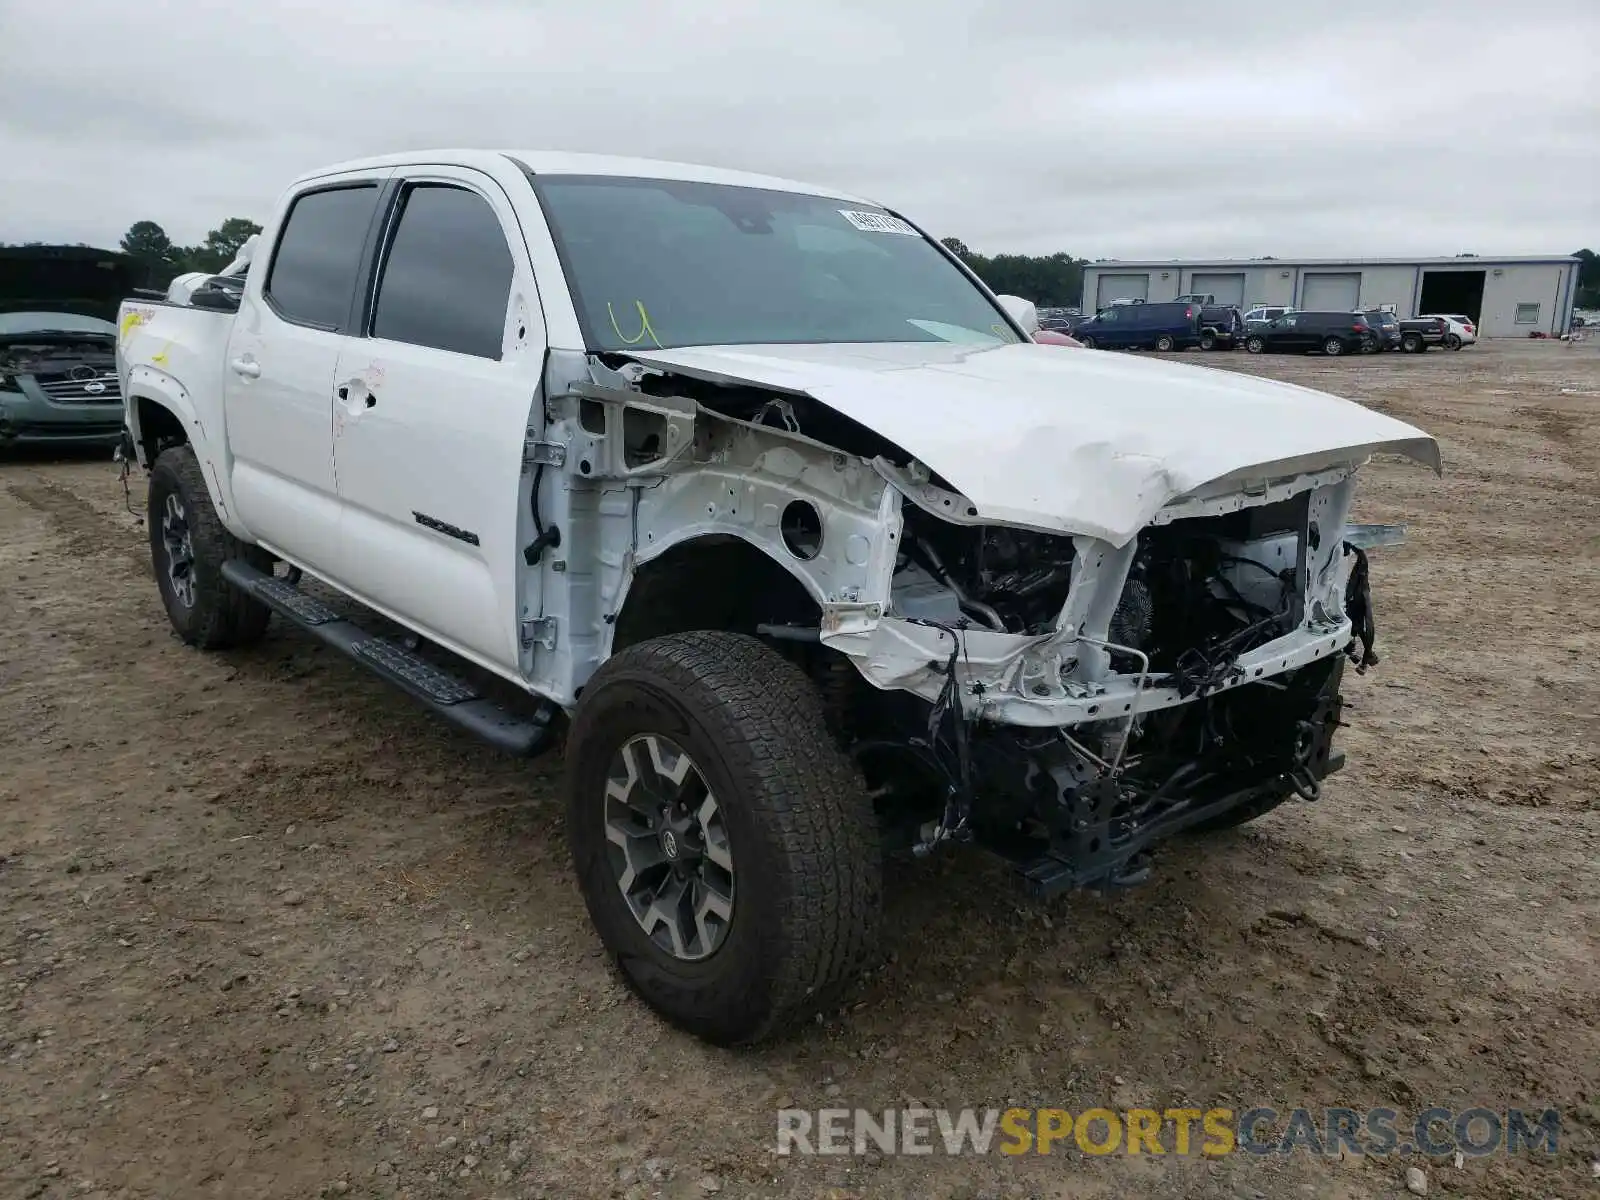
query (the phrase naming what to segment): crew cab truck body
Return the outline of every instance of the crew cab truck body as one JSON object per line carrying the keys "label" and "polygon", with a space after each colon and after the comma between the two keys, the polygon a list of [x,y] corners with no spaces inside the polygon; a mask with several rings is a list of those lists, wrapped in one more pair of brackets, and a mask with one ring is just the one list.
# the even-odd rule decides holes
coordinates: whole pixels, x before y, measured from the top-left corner
{"label": "crew cab truck body", "polygon": [[[1418,430],[1349,402],[1282,384],[1167,362],[1072,354],[1031,342],[1030,305],[993,295],[932,237],[882,206],[825,189],[711,169],[579,155],[446,151],[353,162],[296,180],[276,207],[244,277],[121,309],[118,358],[133,457],[149,471],[149,525],[157,582],[174,628],[190,644],[215,649],[259,638],[276,612],[494,744],[527,755],[565,740],[568,839],[593,922],[633,988],[673,1022],[719,1043],[754,1041],[833,1001],[874,953],[884,850],[922,854],[973,841],[1007,858],[1036,891],[1137,881],[1156,843],[1183,830],[1240,824],[1295,794],[1314,799],[1332,769],[1344,662],[1375,662],[1365,550],[1394,531],[1347,525],[1355,471],[1377,450],[1439,464],[1436,443]],[[295,584],[311,575],[415,634],[404,642],[374,636]],[[497,677],[526,703],[497,704],[462,676]]]}

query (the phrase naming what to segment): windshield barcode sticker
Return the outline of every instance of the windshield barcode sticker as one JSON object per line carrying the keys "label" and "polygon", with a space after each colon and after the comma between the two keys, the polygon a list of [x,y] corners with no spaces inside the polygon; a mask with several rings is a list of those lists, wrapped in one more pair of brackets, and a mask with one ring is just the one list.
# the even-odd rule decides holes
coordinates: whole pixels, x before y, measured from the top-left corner
{"label": "windshield barcode sticker", "polygon": [[915,228],[905,221],[884,213],[854,210],[839,210],[842,216],[859,230],[870,232],[908,234],[914,236],[920,236]]}

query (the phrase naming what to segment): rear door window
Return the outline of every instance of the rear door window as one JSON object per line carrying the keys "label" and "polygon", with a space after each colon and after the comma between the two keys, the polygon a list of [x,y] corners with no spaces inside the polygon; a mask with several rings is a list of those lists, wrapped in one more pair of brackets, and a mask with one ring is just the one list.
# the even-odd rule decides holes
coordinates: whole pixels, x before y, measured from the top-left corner
{"label": "rear door window", "polygon": [[514,264],[499,218],[485,198],[463,187],[429,183],[408,187],[380,277],[372,326],[373,337],[498,360],[502,353]]}
{"label": "rear door window", "polygon": [[287,321],[337,332],[346,331],[363,248],[380,192],[377,183],[362,183],[307,192],[293,202],[275,250],[264,292],[275,311]]}

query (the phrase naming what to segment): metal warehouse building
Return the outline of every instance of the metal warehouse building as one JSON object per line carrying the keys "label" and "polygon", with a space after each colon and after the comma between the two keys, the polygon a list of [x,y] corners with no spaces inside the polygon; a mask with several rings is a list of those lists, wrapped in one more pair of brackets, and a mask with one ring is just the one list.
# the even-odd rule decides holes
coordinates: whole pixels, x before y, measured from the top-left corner
{"label": "metal warehouse building", "polygon": [[1170,300],[1182,294],[1215,294],[1217,302],[1247,309],[1262,304],[1290,306],[1304,310],[1351,310],[1391,304],[1402,318],[1424,313],[1461,313],[1472,318],[1486,337],[1525,337],[1534,330],[1556,335],[1567,330],[1572,316],[1579,262],[1571,256],[1493,258],[1240,260],[1199,262],[1100,262],[1084,268],[1083,311],[1095,311],[1117,299]]}

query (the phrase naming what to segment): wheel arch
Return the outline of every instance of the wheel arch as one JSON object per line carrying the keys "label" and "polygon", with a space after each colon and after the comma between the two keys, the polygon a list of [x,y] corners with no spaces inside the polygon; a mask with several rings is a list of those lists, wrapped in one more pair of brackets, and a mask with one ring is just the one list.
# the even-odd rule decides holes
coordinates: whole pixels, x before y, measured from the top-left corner
{"label": "wheel arch", "polygon": [[125,409],[125,418],[138,460],[148,471],[163,450],[176,445],[191,445],[199,464],[209,496],[224,526],[244,541],[254,541],[252,535],[239,521],[225,471],[219,469],[214,457],[214,448],[188,390],[171,377],[143,367],[135,367],[130,378]]}
{"label": "wheel arch", "polygon": [[136,366],[131,369],[127,385],[126,420],[142,465],[149,469],[162,449],[187,442],[199,448],[204,442],[205,435],[192,397],[187,388],[170,376],[146,366]]}
{"label": "wheel arch", "polygon": [[735,532],[699,534],[674,543],[635,567],[610,630],[610,643],[603,658],[650,638],[693,631],[754,632],[760,623],[816,625],[820,622],[824,601],[796,568],[778,559],[753,540]]}

